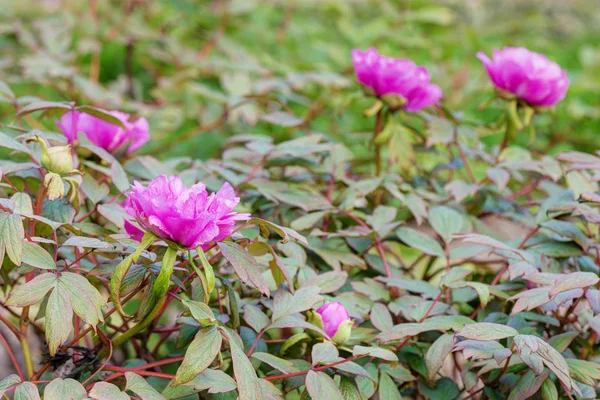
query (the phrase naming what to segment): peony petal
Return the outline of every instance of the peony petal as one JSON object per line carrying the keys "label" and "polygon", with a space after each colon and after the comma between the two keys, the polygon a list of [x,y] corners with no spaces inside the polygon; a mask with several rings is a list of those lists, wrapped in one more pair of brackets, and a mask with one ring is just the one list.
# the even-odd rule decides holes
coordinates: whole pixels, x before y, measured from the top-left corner
{"label": "peony petal", "polygon": [[147,187],[143,187],[139,182],[135,181],[127,195],[127,199],[123,205],[128,213],[135,215],[138,222],[147,229],[164,239],[173,241],[186,248],[193,248],[217,240],[225,239],[233,233],[235,221],[249,219],[249,214],[238,214],[232,211],[239,201],[233,189],[229,183],[225,183],[217,193],[213,193],[209,196],[203,183],[198,183],[189,188],[185,187],[178,176],[170,176],[160,175],[151,181]]}
{"label": "peony petal", "polygon": [[82,113],[75,111],[68,111],[67,113],[63,114],[60,120],[55,123],[63,133],[70,143],[77,139],[78,127],[79,118]]}
{"label": "peony petal", "polygon": [[552,106],[564,98],[569,85],[566,72],[561,69],[559,65],[551,61],[544,55],[530,51],[522,47],[506,47],[501,50],[494,50],[492,61],[483,53],[478,53],[477,57],[482,61],[492,81],[496,87],[512,93],[519,98],[534,106]]}

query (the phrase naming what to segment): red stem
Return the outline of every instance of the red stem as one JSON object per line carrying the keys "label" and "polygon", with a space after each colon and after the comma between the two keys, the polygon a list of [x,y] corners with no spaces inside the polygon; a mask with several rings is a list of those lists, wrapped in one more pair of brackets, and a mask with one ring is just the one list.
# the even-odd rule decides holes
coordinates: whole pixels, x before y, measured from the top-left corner
{"label": "red stem", "polygon": [[304,375],[311,371],[317,372],[337,365],[363,358],[368,356],[368,354],[361,355],[355,356],[342,360],[329,364],[314,368],[308,370],[285,374],[265,377],[264,379],[271,381],[272,380],[282,379],[300,376]]}
{"label": "red stem", "polygon": [[256,338],[251,347],[247,353],[248,358],[252,353],[256,346],[262,336],[266,331],[266,330],[268,327],[260,331]]}
{"label": "red stem", "polygon": [[12,349],[9,344],[4,337],[0,331],[0,341],[4,346],[5,347],[8,354],[14,365],[15,369],[21,380],[26,380],[26,379],[25,375],[24,375]]}

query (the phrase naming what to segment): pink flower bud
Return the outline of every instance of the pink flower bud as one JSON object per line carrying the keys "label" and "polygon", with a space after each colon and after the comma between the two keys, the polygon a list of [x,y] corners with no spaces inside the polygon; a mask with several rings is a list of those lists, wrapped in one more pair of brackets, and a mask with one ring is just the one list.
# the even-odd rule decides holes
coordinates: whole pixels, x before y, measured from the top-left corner
{"label": "pink flower bud", "polygon": [[341,324],[345,321],[350,320],[349,314],[346,308],[339,302],[330,302],[322,305],[317,311],[317,312],[321,317],[324,331],[331,337],[333,338],[336,334]]}
{"label": "pink flower bud", "polygon": [[484,52],[477,53],[477,57],[482,61],[494,85],[499,89],[510,93],[533,106],[544,107],[552,107],[565,97],[569,85],[569,81],[564,70],[556,63],[551,61],[544,55],[522,48],[506,47],[501,50],[495,49],[491,60]]}
{"label": "pink flower bud", "polygon": [[197,183],[189,188],[184,186],[179,176],[169,176],[162,175],[153,179],[146,188],[136,181],[127,195],[134,214],[139,224],[159,237],[176,243],[183,247],[190,249],[209,243],[222,240],[230,236],[233,232],[235,221],[245,220],[249,219],[249,214],[239,214],[232,211],[239,202],[239,198],[235,196],[235,192],[229,183],[225,183],[218,192],[209,195],[206,190],[205,184]]}
{"label": "pink flower bud", "polygon": [[108,112],[113,116],[117,118],[122,122],[126,129],[86,113],[74,111],[70,111],[63,115],[57,125],[63,132],[71,143],[76,140],[80,132],[84,134],[94,144],[112,153],[116,152],[121,146],[127,146],[126,154],[131,154],[143,146],[149,139],[149,130],[148,121],[144,118],[140,118],[133,122],[129,121],[130,115],[122,112],[114,111]]}
{"label": "pink flower bud", "polygon": [[387,57],[379,54],[375,48],[371,48],[365,51],[354,49],[351,53],[357,78],[360,83],[366,87],[378,97],[382,97],[386,95],[399,95],[406,101],[398,102],[404,110],[414,112],[434,104],[442,98],[442,91],[439,86],[430,83],[430,77],[426,68],[417,66],[412,60]]}

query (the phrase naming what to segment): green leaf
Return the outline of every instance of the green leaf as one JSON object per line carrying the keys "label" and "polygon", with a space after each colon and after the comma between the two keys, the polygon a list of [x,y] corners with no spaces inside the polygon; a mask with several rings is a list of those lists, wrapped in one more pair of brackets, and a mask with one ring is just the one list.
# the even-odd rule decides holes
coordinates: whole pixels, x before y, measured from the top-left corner
{"label": "green leaf", "polygon": [[560,293],[570,290],[578,288],[583,288],[587,287],[594,286],[600,281],[600,279],[596,273],[586,272],[572,272],[557,279],[555,283],[548,294],[551,298]]}
{"label": "green leaf", "polygon": [[306,377],[306,389],[312,400],[321,400],[325,399],[332,400],[345,400],[341,392],[331,377],[322,372],[317,372],[310,370]]}
{"label": "green leaf", "polygon": [[212,311],[209,306],[204,303],[196,301],[184,299],[182,302],[190,311],[191,314],[194,319],[199,322],[202,327],[212,324],[216,321],[215,317]]}
{"label": "green leaf", "polygon": [[252,353],[252,358],[259,360],[280,371],[284,373],[288,373],[297,372],[299,369],[295,368],[293,363],[285,359],[283,359],[268,353],[257,352]]}
{"label": "green leaf", "polygon": [[321,221],[323,221],[324,216],[329,212],[325,211],[316,211],[311,213],[308,213],[292,221],[290,225],[292,229],[301,231],[312,228],[316,224]]}
{"label": "green leaf", "polygon": [[190,386],[199,391],[208,390],[208,393],[214,394],[217,393],[223,393],[232,391],[236,389],[236,383],[234,379],[221,370],[213,369],[206,369],[206,370],[189,382],[184,385],[186,386]]}
{"label": "green leaf", "polygon": [[82,321],[91,325],[95,328],[98,323],[104,321],[102,311],[102,307],[106,306],[106,299],[100,293],[87,279],[80,275],[69,272],[62,272],[58,280],[58,284],[57,288],[59,288],[68,294],[74,312],[80,317]]}
{"label": "green leaf", "polygon": [[443,334],[431,345],[426,354],[425,359],[429,380],[433,381],[437,374],[437,373],[441,368],[447,356],[451,353],[454,342],[454,334]]}
{"label": "green leaf", "polygon": [[254,256],[261,256],[266,254],[270,254],[271,258],[268,263],[273,277],[277,286],[284,282],[287,282],[289,289],[293,291],[294,283],[286,268],[283,264],[280,258],[269,244],[265,242],[254,242],[249,245],[248,252]]}
{"label": "green leaf", "polygon": [[[26,146],[21,143],[10,136],[0,131],[0,147],[18,151],[27,154],[31,154],[31,150]],[[3,172],[6,173],[6,171]]]}
{"label": "green leaf", "polygon": [[126,129],[122,121],[105,110],[87,105],[83,105],[81,106],[75,107],[75,110],[91,115],[102,120],[118,126],[122,128],[122,129]]}
{"label": "green leaf", "polygon": [[302,119],[288,112],[277,111],[269,114],[262,114],[261,119],[272,124],[284,127],[293,127],[301,125],[304,121]]}
{"label": "green leaf", "polygon": [[244,307],[244,321],[253,329],[257,332],[259,332],[269,325],[270,321],[268,316],[257,307],[249,304]]}
{"label": "green leaf", "polygon": [[163,257],[160,271],[154,285],[153,292],[157,299],[159,299],[165,296],[167,292],[171,282],[171,277],[173,272],[178,250],[169,246]]}
{"label": "green leaf", "polygon": [[251,218],[248,222],[248,224],[256,224],[259,226],[262,236],[266,238],[270,237],[269,230],[272,230],[278,234],[282,238],[281,243],[284,244],[288,242],[290,237],[304,244],[304,245],[308,245],[306,238],[298,233],[293,229],[292,229],[278,225],[272,222],[257,218]]}
{"label": "green leaf", "polygon": [[339,356],[339,353],[336,347],[330,342],[326,342],[322,343],[319,343],[313,346],[311,356],[312,361],[314,365],[321,363],[322,364],[329,364],[336,361]]}
{"label": "green leaf", "polygon": [[163,396],[155,389],[143,378],[136,374],[132,372],[126,372],[125,375],[127,383],[125,389],[133,392],[143,400],[166,400],[164,396]]}
{"label": "green leaf", "polygon": [[[427,147],[437,144],[448,144],[453,140],[454,136],[454,125],[448,120],[440,118],[435,117],[431,117],[427,122],[426,128],[425,132],[427,136],[427,141],[426,143]],[[421,13],[426,10],[420,10]],[[415,16],[415,13],[411,14]]]}
{"label": "green leaf", "polygon": [[379,237],[384,237],[388,235],[391,231],[397,227],[400,222],[393,222],[396,217],[397,213],[397,209],[395,207],[385,206],[377,206],[374,211],[372,215],[367,216],[366,221],[373,229]]}
{"label": "green leaf", "polygon": [[21,265],[21,261],[23,248],[24,234],[23,222],[18,214],[0,213],[0,246],[4,248],[10,260],[17,266]]}
{"label": "green leaf", "polygon": [[474,322],[468,317],[458,315],[456,316],[435,316],[427,319],[421,323],[405,323],[396,325],[387,332],[383,332],[377,336],[381,343],[385,343],[399,341],[408,336],[414,336],[424,332],[435,330],[436,331],[444,331],[452,330],[457,331]]}
{"label": "green leaf", "polygon": [[228,279],[220,277],[217,277],[225,288],[227,294],[229,306],[229,312],[231,317],[232,327],[233,329],[237,329],[240,325],[239,312],[238,301],[236,295],[236,293]]}
{"label": "green leaf", "polygon": [[323,330],[316,326],[306,321],[299,317],[291,315],[291,316],[284,317],[280,318],[271,325],[270,324],[269,329],[284,328],[303,328],[315,331],[327,338],[330,338]]}
{"label": "green leaf", "polygon": [[443,378],[435,382],[435,389],[429,388],[423,384],[419,383],[419,387],[420,391],[427,400],[450,399],[458,399],[460,391],[456,383],[448,378]]}
{"label": "green leaf", "polygon": [[109,243],[96,238],[87,237],[79,236],[73,236],[66,240],[62,245],[63,246],[82,247],[86,248],[101,249],[109,249],[114,248],[114,244]]}
{"label": "green leaf", "polygon": [[222,338],[216,326],[211,326],[203,328],[198,332],[186,351],[183,361],[177,371],[174,385],[179,385],[189,382],[200,374],[209,367],[220,351],[222,342]]}
{"label": "green leaf", "polygon": [[17,387],[14,393],[14,400],[40,400],[39,393],[37,387],[33,383],[29,382],[24,382]]}
{"label": "green leaf", "polygon": [[554,348],[561,353],[567,350],[567,349],[574,339],[580,335],[577,331],[570,331],[560,334],[551,336],[548,340],[548,344]]}
{"label": "green leaf", "polygon": [[108,185],[104,183],[99,183],[93,178],[91,174],[84,174],[82,182],[80,186],[82,191],[85,195],[93,204],[97,204],[101,202],[103,198],[109,194],[110,189]]}
{"label": "green leaf", "polygon": [[576,393],[581,394],[580,390],[571,379],[568,364],[564,358],[559,352],[537,336],[520,334],[514,337],[514,344],[522,360],[531,368],[537,367],[539,363],[538,359],[549,369],[554,373],[567,390],[574,390]]}
{"label": "green leaf", "polygon": [[96,382],[89,393],[89,398],[96,400],[130,400],[130,396],[120,390],[116,385],[106,382],[99,381],[101,382]]}
{"label": "green leaf", "polygon": [[80,382],[70,378],[64,379],[58,378],[51,381],[44,390],[44,400],[79,400],[87,398],[87,392]]}
{"label": "green leaf", "polygon": [[33,214],[33,209],[31,197],[26,193],[21,192],[17,192],[10,198],[14,203],[14,207],[13,211],[18,214]]}
{"label": "green leaf", "polygon": [[515,336],[519,334],[517,330],[509,326],[493,323],[482,322],[465,326],[455,334],[466,339],[486,341],[489,340],[498,340]]}
{"label": "green leaf", "polygon": [[203,266],[204,276],[207,284],[207,288],[205,288],[205,302],[208,303],[210,296],[214,290],[215,286],[215,276],[214,271],[212,266],[207,259],[205,254],[202,248],[199,245],[196,250],[201,260]]}
{"label": "green leaf", "polygon": [[233,363],[233,368],[239,395],[239,400],[263,400],[261,386],[255,370],[252,364],[244,352],[240,339],[234,336],[235,334],[228,330],[221,328],[221,331],[228,337],[231,351],[231,355]]}
{"label": "green leaf", "polygon": [[339,388],[342,395],[345,400],[364,400],[364,397],[362,396],[360,391],[356,384],[355,380],[348,377],[341,377],[340,384]]}
{"label": "green leaf", "polygon": [[110,293],[112,301],[115,307],[121,315],[126,315],[124,310],[123,310],[120,298],[121,296],[121,285],[131,266],[133,261],[133,254],[130,254],[121,261],[117,266],[111,278],[109,285]]}
{"label": "green leaf", "polygon": [[379,303],[375,303],[372,308],[370,314],[370,319],[372,324],[380,331],[386,331],[392,328],[394,324],[391,314],[387,306],[383,304]]}
{"label": "green leaf", "polygon": [[43,248],[39,245],[35,243],[27,241],[23,241],[23,245],[22,262],[35,268],[52,270],[56,270],[56,265],[52,256]]}
{"label": "green leaf", "polygon": [[565,359],[568,366],[570,375],[573,379],[586,385],[595,386],[596,382],[600,380],[600,364],[593,362],[584,360],[572,359]]}
{"label": "green leaf", "polygon": [[508,400],[523,400],[527,399],[536,394],[548,376],[548,371],[545,371],[541,374],[537,376],[535,374],[532,370],[528,370],[525,374],[523,374],[514,387],[508,396]]}
{"label": "green leaf", "polygon": [[467,228],[465,225],[465,218],[456,211],[451,208],[443,206],[438,206],[436,207],[432,207],[429,211],[429,223],[433,229],[439,235],[448,243],[452,240],[452,236],[458,233],[463,233]]}
{"label": "green leaf", "polygon": [[316,286],[320,288],[320,293],[324,294],[334,292],[339,289],[345,284],[349,274],[345,271],[330,271],[325,273],[314,276],[306,281],[302,285],[303,287]]}
{"label": "green leaf", "polygon": [[402,398],[400,394],[396,385],[386,372],[382,371],[381,370],[380,375],[378,394],[380,399],[393,400],[401,400]]}
{"label": "green leaf", "polygon": [[402,227],[396,230],[397,236],[408,246],[419,250],[426,254],[440,257],[444,257],[445,255],[443,248],[436,240],[429,236],[414,229],[405,227]]}
{"label": "green leaf", "polygon": [[51,356],[54,356],[58,348],[68,339],[72,329],[73,310],[69,296],[65,289],[58,285],[51,293],[48,299],[45,316],[45,323],[44,323],[46,339],[48,346],[48,350]]}
{"label": "green leaf", "polygon": [[303,332],[302,332],[294,334],[290,337],[283,343],[281,347],[280,352],[281,355],[285,355],[288,349],[299,343],[306,342],[310,342],[313,340],[310,336]]}
{"label": "green leaf", "polygon": [[282,289],[278,290],[275,294],[273,302],[273,307],[272,320],[275,321],[282,317],[305,311],[309,309],[317,303],[323,300],[323,297],[319,296],[320,290],[317,286],[309,286],[298,289],[293,295],[290,293]]}
{"label": "green leaf", "polygon": [[40,302],[45,295],[51,290],[56,287],[58,280],[56,275],[52,273],[44,273],[33,278],[31,281],[16,287],[12,290],[8,299],[6,305],[11,306],[26,307]]}
{"label": "green leaf", "polygon": [[233,267],[240,280],[245,283],[251,281],[259,291],[267,296],[271,295],[268,285],[259,270],[256,260],[238,244],[233,242],[219,242],[218,246],[224,256]]}
{"label": "green leaf", "polygon": [[547,378],[542,385],[540,389],[540,394],[541,400],[558,400],[559,398],[558,391],[555,384],[554,383],[551,378]]}
{"label": "green leaf", "polygon": [[5,377],[1,380],[0,381],[0,398],[2,397],[7,389],[21,382],[21,380],[19,376],[15,374],[12,374]]}
{"label": "green leaf", "polygon": [[17,112],[16,116],[19,117],[29,114],[33,112],[44,110],[44,111],[58,109],[67,111],[71,109],[71,103],[64,103],[45,101],[36,101],[31,103],[30,103],[23,107]]}
{"label": "green leaf", "polygon": [[152,232],[146,231],[143,236],[139,246],[136,249],[132,255],[134,263],[137,263],[141,254],[160,238],[156,237]]}
{"label": "green leaf", "polygon": [[482,308],[486,306],[490,298],[490,290],[488,285],[478,282],[454,282],[447,285],[450,288],[460,288],[469,287],[475,290],[479,297]]}
{"label": "green leaf", "polygon": [[368,354],[369,356],[378,358],[389,361],[396,362],[398,361],[398,357],[392,351],[378,347],[368,347],[356,345],[353,349],[353,356],[363,355],[364,354]]}

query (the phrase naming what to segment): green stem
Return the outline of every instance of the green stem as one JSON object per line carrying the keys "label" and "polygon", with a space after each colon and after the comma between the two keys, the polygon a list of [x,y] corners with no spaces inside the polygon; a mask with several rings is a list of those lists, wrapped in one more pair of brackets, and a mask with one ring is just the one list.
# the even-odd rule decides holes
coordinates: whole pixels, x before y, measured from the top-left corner
{"label": "green stem", "polygon": [[28,339],[26,336],[20,340],[21,344],[23,357],[24,357],[27,374],[27,375],[30,379],[32,377],[34,373],[34,369],[31,351]]}
{"label": "green stem", "polygon": [[[116,348],[130,339],[135,335],[150,325],[159,313],[163,306],[168,296],[162,296],[157,302],[154,307],[148,315],[140,322],[129,329],[113,341],[113,348]],[[104,348],[98,355],[98,359],[102,359],[108,355],[108,349]]]}
{"label": "green stem", "polygon": [[382,146],[376,143],[376,140],[382,129],[382,115],[383,109],[380,109],[377,113],[375,123],[373,135],[373,140],[375,144],[375,158],[376,172],[376,176],[381,176],[381,154]]}

